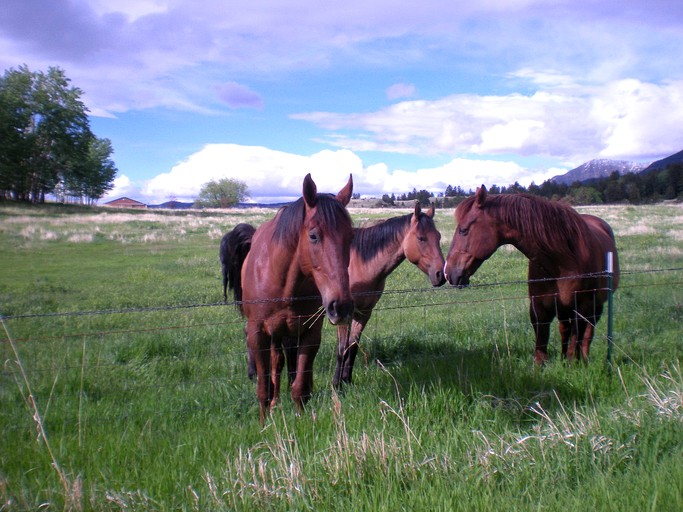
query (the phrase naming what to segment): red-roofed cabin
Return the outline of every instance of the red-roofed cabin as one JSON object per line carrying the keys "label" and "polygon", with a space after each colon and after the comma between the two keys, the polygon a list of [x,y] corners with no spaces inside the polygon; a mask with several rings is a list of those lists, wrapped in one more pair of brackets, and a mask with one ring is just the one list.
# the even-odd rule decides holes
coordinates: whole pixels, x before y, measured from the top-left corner
{"label": "red-roofed cabin", "polygon": [[125,197],[123,197],[104,203],[104,206],[118,208],[146,209],[147,205],[136,200]]}

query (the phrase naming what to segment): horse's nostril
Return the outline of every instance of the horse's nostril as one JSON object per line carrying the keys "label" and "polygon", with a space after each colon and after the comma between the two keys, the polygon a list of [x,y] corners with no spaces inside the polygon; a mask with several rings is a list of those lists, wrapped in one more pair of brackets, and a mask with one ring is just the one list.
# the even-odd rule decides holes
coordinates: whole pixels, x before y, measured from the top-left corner
{"label": "horse's nostril", "polygon": [[352,315],[353,311],[353,302],[347,301],[339,301],[335,300],[330,302],[327,307],[327,313],[330,320],[334,323],[346,320]]}

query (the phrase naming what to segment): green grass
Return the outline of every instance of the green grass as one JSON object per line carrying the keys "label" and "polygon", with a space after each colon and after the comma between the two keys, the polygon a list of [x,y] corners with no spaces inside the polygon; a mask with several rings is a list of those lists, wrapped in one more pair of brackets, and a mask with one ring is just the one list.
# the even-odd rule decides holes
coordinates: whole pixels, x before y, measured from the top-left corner
{"label": "green grass", "polygon": [[[518,252],[503,247],[478,270],[469,289],[431,289],[424,275],[406,262],[393,274],[365,332],[352,384],[336,395],[330,384],[335,362],[335,331],[327,324],[315,366],[314,396],[299,417],[286,393],[264,428],[259,425],[254,385],[247,379],[243,324],[233,306],[223,304],[218,258],[219,236],[240,221],[259,223],[273,212],[114,212],[106,209],[67,207],[29,208],[0,204],[0,313],[13,343],[2,333],[0,381],[0,510],[72,509],[93,510],[545,510],[683,510],[683,428],[683,379],[681,375],[683,278],[683,268],[683,210],[679,204],[583,208],[607,219],[615,229],[624,275],[615,299],[613,372],[606,372],[606,321],[599,323],[590,365],[567,365],[559,359],[559,341],[553,328],[550,363],[540,370],[532,364],[533,344],[525,286],[526,260]],[[436,212],[446,251],[453,233],[451,210]],[[355,222],[392,215],[385,211],[353,211]],[[28,383],[51,449],[38,435]]]}

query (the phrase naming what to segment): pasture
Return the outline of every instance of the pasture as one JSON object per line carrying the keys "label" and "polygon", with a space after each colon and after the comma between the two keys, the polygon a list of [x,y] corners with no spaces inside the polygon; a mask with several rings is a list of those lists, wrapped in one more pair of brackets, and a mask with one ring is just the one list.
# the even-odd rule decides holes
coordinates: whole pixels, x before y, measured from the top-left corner
{"label": "pasture", "polygon": [[[424,274],[406,261],[393,273],[363,335],[352,384],[336,394],[332,386],[337,331],[326,321],[321,349],[315,362],[313,396],[300,416],[285,389],[280,404],[261,428],[254,384],[247,377],[244,323],[233,304],[223,304],[218,247],[222,234],[241,222],[260,223],[274,215],[273,210],[185,211],[124,211],[63,206],[25,207],[0,203],[0,313],[2,317],[0,392],[0,510],[597,510],[683,510],[683,335],[683,205],[677,204],[578,208],[606,219],[615,231],[623,276],[614,300],[614,346],[612,371],[606,366],[606,315],[598,325],[588,366],[560,361],[556,324],[552,324],[548,364],[539,369],[533,365],[534,340],[528,317],[525,258],[513,248],[502,247],[477,271],[468,289],[432,288]],[[451,209],[435,212],[445,254],[451,241],[454,225]],[[405,210],[350,210],[355,224],[409,212]]]}

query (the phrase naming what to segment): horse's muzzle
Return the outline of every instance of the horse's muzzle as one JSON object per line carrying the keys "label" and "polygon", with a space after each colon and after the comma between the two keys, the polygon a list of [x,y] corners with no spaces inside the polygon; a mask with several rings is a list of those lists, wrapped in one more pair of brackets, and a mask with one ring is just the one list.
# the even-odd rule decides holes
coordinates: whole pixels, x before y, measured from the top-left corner
{"label": "horse's muzzle", "polygon": [[439,287],[446,283],[446,279],[444,273],[441,269],[439,269],[434,272],[430,273],[430,280],[433,287]]}
{"label": "horse's muzzle", "polygon": [[330,322],[334,325],[345,323],[351,320],[354,309],[354,305],[352,301],[341,301],[333,300],[328,303],[326,307],[326,314]]}
{"label": "horse's muzzle", "polygon": [[461,270],[456,269],[446,274],[447,281],[450,285],[458,288],[462,288],[467,287],[470,283],[469,274]]}

